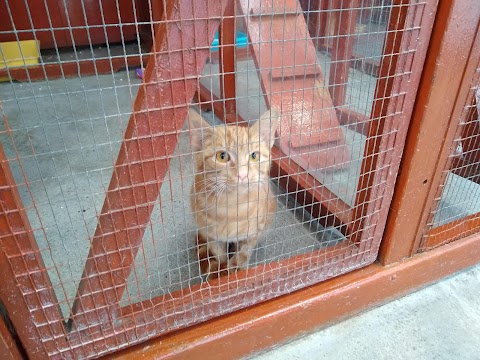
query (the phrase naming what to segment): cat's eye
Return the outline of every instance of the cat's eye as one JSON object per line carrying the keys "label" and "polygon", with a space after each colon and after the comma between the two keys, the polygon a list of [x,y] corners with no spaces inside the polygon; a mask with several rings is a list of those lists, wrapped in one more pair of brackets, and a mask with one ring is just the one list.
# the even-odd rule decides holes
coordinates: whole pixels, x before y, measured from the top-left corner
{"label": "cat's eye", "polygon": [[218,151],[216,154],[216,160],[220,162],[225,163],[229,161],[230,159],[230,157],[228,153],[224,151]]}
{"label": "cat's eye", "polygon": [[258,152],[252,152],[250,155],[250,160],[253,162],[255,162],[259,161],[260,156]]}

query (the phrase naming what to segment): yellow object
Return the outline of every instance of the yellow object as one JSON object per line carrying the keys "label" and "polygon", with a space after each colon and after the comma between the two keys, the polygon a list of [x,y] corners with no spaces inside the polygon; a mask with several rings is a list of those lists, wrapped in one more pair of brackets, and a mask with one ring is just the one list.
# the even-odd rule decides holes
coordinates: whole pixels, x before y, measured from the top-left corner
{"label": "yellow object", "polygon": [[[27,40],[23,41],[19,41],[7,42],[0,43],[0,69],[19,67],[24,67],[30,65],[34,65],[39,63],[39,43],[35,40]],[[10,79],[7,77],[0,77],[0,81],[7,81]]]}

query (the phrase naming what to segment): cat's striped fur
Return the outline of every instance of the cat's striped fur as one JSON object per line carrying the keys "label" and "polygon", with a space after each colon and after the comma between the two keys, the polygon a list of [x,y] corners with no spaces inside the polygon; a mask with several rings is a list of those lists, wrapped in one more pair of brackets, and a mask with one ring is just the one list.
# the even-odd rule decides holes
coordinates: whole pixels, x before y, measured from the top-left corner
{"label": "cat's striped fur", "polygon": [[[268,226],[276,209],[276,201],[271,191],[269,177],[272,147],[279,114],[276,110],[266,112],[251,128],[232,125],[212,127],[194,110],[189,110],[189,116],[192,144],[192,148],[196,153],[196,175],[191,194],[191,205],[198,228],[197,246],[203,272],[215,278],[219,271],[230,272],[247,266],[251,254],[257,243],[259,234]],[[208,263],[201,256],[208,258]]]}

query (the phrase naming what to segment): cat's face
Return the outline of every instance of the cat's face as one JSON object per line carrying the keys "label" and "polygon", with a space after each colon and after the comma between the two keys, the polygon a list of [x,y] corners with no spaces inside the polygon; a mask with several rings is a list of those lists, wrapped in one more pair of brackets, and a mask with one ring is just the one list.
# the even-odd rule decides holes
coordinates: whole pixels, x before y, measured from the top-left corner
{"label": "cat's face", "polygon": [[206,181],[220,189],[224,186],[245,185],[268,181],[270,166],[270,154],[278,121],[278,112],[274,111],[265,113],[253,126],[248,128],[233,125],[212,127],[197,115],[190,115],[191,128],[196,129],[192,133],[192,140],[193,150],[197,152],[197,170],[205,174]]}

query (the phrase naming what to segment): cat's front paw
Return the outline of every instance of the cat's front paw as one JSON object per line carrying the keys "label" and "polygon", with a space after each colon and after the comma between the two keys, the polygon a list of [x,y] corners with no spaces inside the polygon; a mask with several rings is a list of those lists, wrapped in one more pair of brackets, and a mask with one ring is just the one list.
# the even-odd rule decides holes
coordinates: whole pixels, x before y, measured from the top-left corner
{"label": "cat's front paw", "polygon": [[241,252],[233,255],[229,260],[228,268],[230,273],[235,272],[239,270],[246,269],[248,265],[249,259],[249,258],[248,254]]}
{"label": "cat's front paw", "polygon": [[215,259],[208,259],[208,267],[206,267],[204,272],[203,273],[207,275],[207,281],[210,280],[218,278],[224,276],[228,276],[229,272],[228,264],[219,262]]}
{"label": "cat's front paw", "polygon": [[197,254],[200,266],[200,270],[202,275],[206,275],[207,280],[215,279],[219,277],[228,275],[228,263],[221,262],[214,256],[208,250],[207,246],[207,242],[199,235],[197,237]]}

